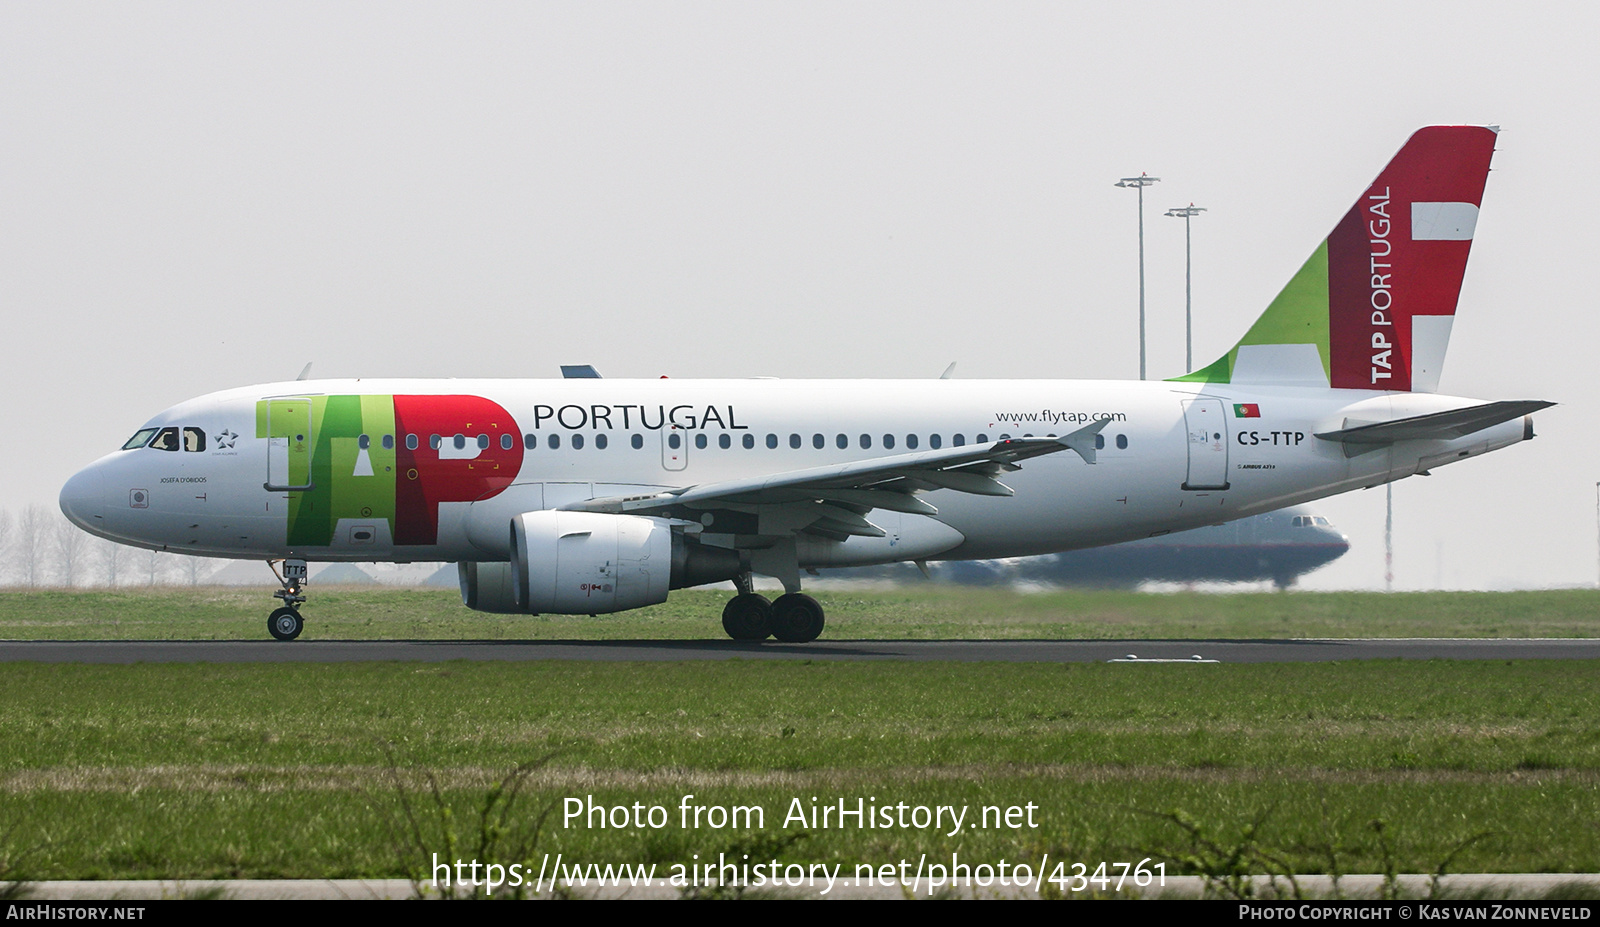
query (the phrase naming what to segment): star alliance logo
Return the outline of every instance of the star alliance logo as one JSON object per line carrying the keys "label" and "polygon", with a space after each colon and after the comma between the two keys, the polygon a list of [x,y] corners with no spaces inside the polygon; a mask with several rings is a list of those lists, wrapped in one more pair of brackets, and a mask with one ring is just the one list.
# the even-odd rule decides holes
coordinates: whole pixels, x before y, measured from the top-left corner
{"label": "star alliance logo", "polygon": [[213,437],[217,447],[229,449],[233,448],[238,435],[229,429],[225,429]]}

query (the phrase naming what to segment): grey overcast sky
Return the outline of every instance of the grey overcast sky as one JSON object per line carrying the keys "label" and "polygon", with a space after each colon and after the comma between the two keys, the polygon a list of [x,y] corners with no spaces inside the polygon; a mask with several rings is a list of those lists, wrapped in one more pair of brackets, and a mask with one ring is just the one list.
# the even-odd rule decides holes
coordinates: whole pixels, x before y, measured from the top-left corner
{"label": "grey overcast sky", "polygon": [[[1163,179],[1146,194],[1151,376],[1183,372],[1183,228],[1162,211],[1191,201],[1210,210],[1194,221],[1196,364],[1207,363],[1233,343],[1413,130],[1431,122],[1503,126],[1441,391],[1489,399],[1552,399],[1562,404],[1538,416],[1539,440],[1395,485],[1397,588],[1500,588],[1596,582],[1597,267],[1597,7],[1586,3],[468,3],[8,3],[0,4],[0,305],[6,329],[4,508],[54,500],[62,482],[166,405],[219,388],[294,377],[308,360],[320,376],[554,376],[560,363],[593,363],[609,376],[934,377],[955,360],[961,377],[1137,377],[1135,198],[1112,182],[1144,170]],[[1356,543],[1351,555],[1306,582],[1312,588],[1381,587],[1383,491],[1373,489],[1318,503]]]}

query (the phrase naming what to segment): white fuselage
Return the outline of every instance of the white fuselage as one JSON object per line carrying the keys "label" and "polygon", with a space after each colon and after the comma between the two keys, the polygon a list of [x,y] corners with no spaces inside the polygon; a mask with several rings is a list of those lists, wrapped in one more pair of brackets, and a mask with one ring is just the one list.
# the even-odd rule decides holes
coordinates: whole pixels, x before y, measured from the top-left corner
{"label": "white fuselage", "polygon": [[[931,559],[1014,557],[1102,545],[1220,522],[1391,480],[1521,441],[1527,427],[1518,419],[1458,439],[1405,441],[1348,457],[1343,444],[1313,437],[1320,432],[1474,405],[1475,401],[1434,395],[1288,387],[1104,381],[463,379],[459,380],[330,380],[278,383],[215,393],[169,408],[145,427],[179,429],[179,439],[204,449],[142,447],[114,452],[78,473],[62,492],[62,507],[77,524],[102,537],[147,547],[220,557],[366,561],[503,561],[506,518],[527,510],[558,507],[591,498],[684,487],[1022,436],[1064,435],[1098,419],[1107,419],[1093,465],[1071,451],[1035,457],[1000,478],[1015,494],[1005,498],[940,489],[919,496],[939,509],[933,518],[960,535]],[[802,551],[801,566],[921,558],[881,544],[859,557]],[[421,506],[434,513],[424,530],[404,524]],[[305,413],[293,400],[358,411]]]}

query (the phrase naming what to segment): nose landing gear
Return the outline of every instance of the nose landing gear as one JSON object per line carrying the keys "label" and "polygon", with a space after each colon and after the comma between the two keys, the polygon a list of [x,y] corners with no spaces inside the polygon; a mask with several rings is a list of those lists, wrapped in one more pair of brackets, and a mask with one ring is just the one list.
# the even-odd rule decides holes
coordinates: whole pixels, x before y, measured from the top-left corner
{"label": "nose landing gear", "polygon": [[273,611],[268,619],[268,629],[270,634],[279,641],[291,641],[298,637],[304,626],[304,620],[294,608],[288,607],[282,607]]}
{"label": "nose landing gear", "polygon": [[291,641],[297,638],[304,629],[304,621],[296,607],[306,601],[306,597],[301,593],[307,578],[307,564],[305,560],[283,560],[283,568],[281,574],[272,560],[267,563],[283,587],[272,594],[283,602],[283,606],[273,611],[269,616],[267,626],[272,637],[280,641]]}

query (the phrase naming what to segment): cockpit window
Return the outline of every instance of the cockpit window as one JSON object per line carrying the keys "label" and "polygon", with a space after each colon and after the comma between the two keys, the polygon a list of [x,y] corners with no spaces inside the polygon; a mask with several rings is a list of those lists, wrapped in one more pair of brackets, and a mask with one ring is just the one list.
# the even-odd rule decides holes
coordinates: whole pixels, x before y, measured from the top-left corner
{"label": "cockpit window", "polygon": [[179,430],[176,426],[161,429],[149,446],[154,449],[172,452],[180,451]]}
{"label": "cockpit window", "polygon": [[190,452],[203,452],[206,448],[206,436],[203,429],[196,427],[184,427],[182,433],[184,450]]}
{"label": "cockpit window", "polygon": [[141,448],[148,444],[159,429],[153,428],[141,429],[122,446],[122,450]]}

